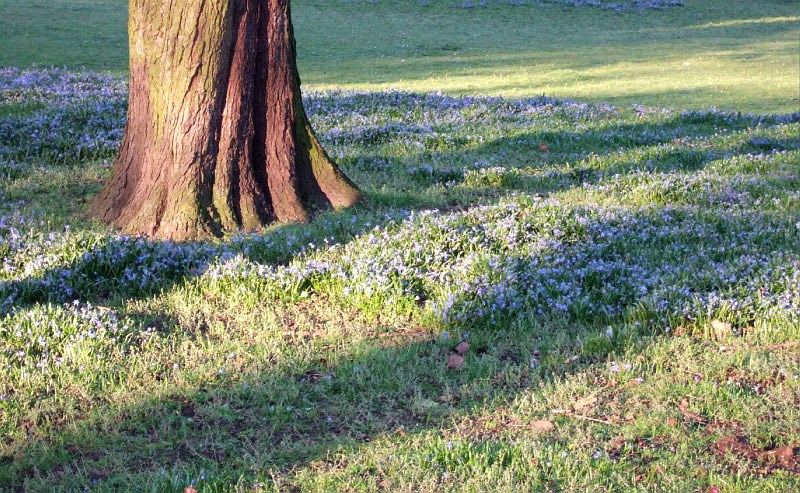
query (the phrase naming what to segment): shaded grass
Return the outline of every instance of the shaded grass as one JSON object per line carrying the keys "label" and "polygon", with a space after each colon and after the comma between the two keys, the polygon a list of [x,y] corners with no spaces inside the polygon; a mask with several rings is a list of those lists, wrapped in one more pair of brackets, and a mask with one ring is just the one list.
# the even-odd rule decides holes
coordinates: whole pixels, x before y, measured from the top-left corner
{"label": "shaded grass", "polygon": [[[797,112],[800,102],[798,50],[800,46],[800,26],[796,3],[779,0],[761,0],[735,3],[721,0],[688,1],[686,6],[657,11],[618,13],[588,8],[562,8],[554,6],[493,4],[479,9],[452,9],[448,0],[436,0],[425,6],[412,1],[344,1],[298,0],[295,4],[300,67],[306,87],[313,89],[341,88],[367,90],[397,88],[418,91],[440,90],[453,94],[497,94],[516,97],[541,95],[686,108],[717,107],[742,111],[767,112]],[[25,0],[7,0],[0,9],[0,66],[62,65],[126,71],[125,3],[118,0],[69,2]]]}

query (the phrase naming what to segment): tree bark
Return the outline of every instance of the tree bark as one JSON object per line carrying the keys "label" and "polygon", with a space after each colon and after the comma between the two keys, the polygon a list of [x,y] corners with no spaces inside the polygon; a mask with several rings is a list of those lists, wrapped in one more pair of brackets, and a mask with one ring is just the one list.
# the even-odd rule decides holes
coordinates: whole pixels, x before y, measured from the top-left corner
{"label": "tree bark", "polygon": [[124,139],[110,178],[92,205],[93,215],[125,232],[181,241],[221,235],[236,231],[255,231],[274,221],[306,221],[316,208],[352,206],[360,197],[359,189],[342,174],[323,149],[309,123],[303,107],[288,0],[131,0],[129,24],[130,54],[129,110]]}

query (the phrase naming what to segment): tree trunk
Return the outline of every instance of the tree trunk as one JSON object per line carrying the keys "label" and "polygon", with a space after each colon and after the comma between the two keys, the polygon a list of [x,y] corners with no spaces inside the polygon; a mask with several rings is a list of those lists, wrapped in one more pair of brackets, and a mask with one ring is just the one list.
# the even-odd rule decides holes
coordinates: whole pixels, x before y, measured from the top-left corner
{"label": "tree trunk", "polygon": [[306,221],[315,208],[352,206],[361,196],[357,188],[338,169],[321,146],[308,121],[302,103],[288,0],[130,0],[130,86],[128,120],[122,145],[110,179],[92,206],[93,215],[125,232],[175,240],[190,240],[237,231],[255,231],[274,221]]}

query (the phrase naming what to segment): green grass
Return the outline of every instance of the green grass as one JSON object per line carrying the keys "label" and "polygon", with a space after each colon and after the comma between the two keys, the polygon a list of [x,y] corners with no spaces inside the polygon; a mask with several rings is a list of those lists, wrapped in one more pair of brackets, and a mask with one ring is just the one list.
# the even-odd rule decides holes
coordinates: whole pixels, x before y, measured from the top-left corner
{"label": "green grass", "polygon": [[[589,105],[556,101],[465,100],[410,94],[313,93],[306,100],[315,127],[332,155],[365,192],[366,200],[350,210],[321,213],[308,225],[279,225],[252,236],[186,245],[124,239],[86,217],[86,205],[107,177],[124,117],[124,83],[107,77],[50,72],[0,93],[0,460],[0,491],[181,492],[192,484],[201,492],[364,492],[661,491],[784,492],[800,490],[800,123],[797,118],[738,114],[797,111],[798,3],[697,1],[665,11],[617,14],[599,10],[497,6],[469,10],[449,8],[449,2],[296,1],[302,74],[308,88],[394,88],[456,93],[569,96],[599,102]],[[124,2],[45,2],[0,0],[0,66],[79,65],[121,73],[125,67]],[[462,368],[447,368],[448,358],[461,340],[470,342]],[[769,452],[783,447],[791,457],[783,465]],[[715,105],[734,112],[680,111]],[[740,444],[725,451],[726,437]]]}
{"label": "green grass", "polygon": [[[495,94],[514,97],[542,95],[687,108],[715,107],[748,112],[793,112],[800,108],[800,7],[796,1],[762,0],[735,2],[724,0],[687,0],[686,6],[658,11],[619,13],[583,8],[495,5],[474,9],[450,8],[451,0],[434,0],[426,7],[415,1],[364,1],[296,0],[294,7],[302,77],[308,88],[382,89],[391,87],[419,91],[441,90],[453,94]],[[0,6],[0,66],[56,65],[118,71],[126,70],[125,2],[112,0],[78,1],[5,0]]]}
{"label": "green grass", "polygon": [[[797,471],[782,469],[762,451],[800,445],[800,290],[800,182],[800,122],[727,114],[540,102],[468,101],[400,95],[317,94],[308,100],[315,126],[346,172],[365,189],[366,202],[350,210],[322,214],[309,225],[277,226],[257,236],[184,246],[116,239],[108,229],[84,218],[85,205],[107,175],[112,146],[89,152],[74,143],[104,125],[103,114],[121,126],[121,87],[112,105],[99,107],[92,98],[55,102],[24,94],[0,121],[0,135],[11,135],[0,159],[1,302],[6,315],[0,321],[0,491],[182,491],[189,484],[204,492],[317,491],[661,491],[786,492],[800,487]],[[448,355],[462,338],[471,344],[462,369],[447,368]],[[506,308],[476,293],[495,288],[523,304]],[[746,452],[723,453],[716,446],[725,436],[744,441]],[[48,134],[19,128],[51,128]]]}

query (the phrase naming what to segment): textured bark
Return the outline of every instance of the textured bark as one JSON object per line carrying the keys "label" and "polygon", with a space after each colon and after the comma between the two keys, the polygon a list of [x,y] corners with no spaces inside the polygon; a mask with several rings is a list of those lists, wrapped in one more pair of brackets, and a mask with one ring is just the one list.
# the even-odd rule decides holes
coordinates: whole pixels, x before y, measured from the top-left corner
{"label": "textured bark", "polygon": [[120,228],[123,232],[176,240],[189,240],[236,231],[254,231],[274,221],[306,221],[315,208],[352,206],[361,196],[356,186],[341,173],[323,149],[309,123],[303,107],[288,0],[131,0],[129,26],[130,48],[130,89],[128,119],[124,140],[109,181],[91,206],[95,216]]}

